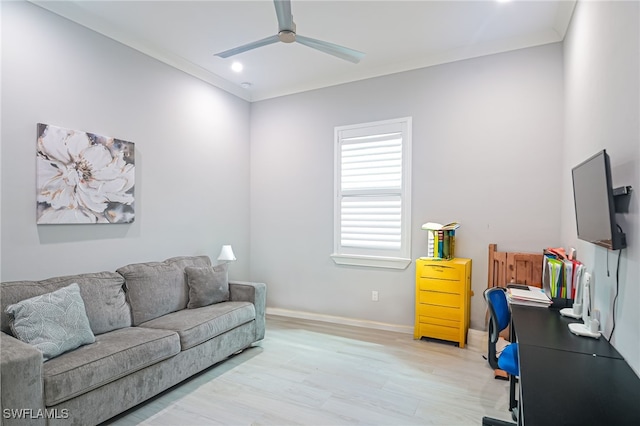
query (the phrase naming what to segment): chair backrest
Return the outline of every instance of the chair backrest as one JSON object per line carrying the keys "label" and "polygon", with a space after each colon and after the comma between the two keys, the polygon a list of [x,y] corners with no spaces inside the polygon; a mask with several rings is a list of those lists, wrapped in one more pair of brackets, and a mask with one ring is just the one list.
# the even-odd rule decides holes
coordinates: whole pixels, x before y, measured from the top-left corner
{"label": "chair backrest", "polygon": [[494,288],[489,288],[484,291],[484,297],[488,305],[491,323],[490,332],[490,341],[494,343],[498,340],[499,333],[509,325],[510,321],[510,311],[507,300],[506,293],[506,289],[499,287],[492,287]]}
{"label": "chair backrest", "polygon": [[524,284],[537,287],[542,287],[542,277],[543,257],[542,253],[499,252],[497,252],[497,244],[489,244],[488,284],[486,288],[497,287],[505,287],[510,283]]}
{"label": "chair backrest", "polygon": [[[489,244],[488,251],[488,283],[487,288],[498,287],[505,287],[510,283],[524,284],[542,288],[543,253],[498,252],[497,244]],[[489,318],[488,310],[485,316],[485,325]]]}

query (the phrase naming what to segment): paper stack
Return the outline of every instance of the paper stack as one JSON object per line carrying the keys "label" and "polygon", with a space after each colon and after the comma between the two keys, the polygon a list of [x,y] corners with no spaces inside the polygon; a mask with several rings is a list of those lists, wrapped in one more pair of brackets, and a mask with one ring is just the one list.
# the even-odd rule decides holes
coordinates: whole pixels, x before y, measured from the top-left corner
{"label": "paper stack", "polygon": [[548,307],[552,304],[552,300],[546,295],[542,289],[529,286],[529,290],[524,290],[516,288],[507,288],[507,295],[509,303],[521,305],[541,307]]}

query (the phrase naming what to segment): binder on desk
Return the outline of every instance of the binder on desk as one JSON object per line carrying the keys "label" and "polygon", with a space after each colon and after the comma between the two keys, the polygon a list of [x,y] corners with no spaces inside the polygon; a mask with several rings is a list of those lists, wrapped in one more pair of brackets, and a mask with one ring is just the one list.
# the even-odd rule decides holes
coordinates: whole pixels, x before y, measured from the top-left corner
{"label": "binder on desk", "polygon": [[584,275],[586,268],[581,262],[575,261],[573,279],[573,292],[571,296],[571,299],[575,300],[576,298],[578,288],[581,284],[583,275]]}
{"label": "binder on desk", "polygon": [[562,293],[562,297],[570,299],[573,292],[573,283],[574,263],[572,260],[566,259],[563,261],[564,265],[564,270],[565,272],[564,277],[565,285]]}
{"label": "binder on desk", "polygon": [[554,307],[562,308],[572,306],[572,302],[575,292],[576,269],[579,269],[580,262],[568,259],[557,249],[548,249],[544,251],[543,261],[542,280],[543,288],[552,300]]}

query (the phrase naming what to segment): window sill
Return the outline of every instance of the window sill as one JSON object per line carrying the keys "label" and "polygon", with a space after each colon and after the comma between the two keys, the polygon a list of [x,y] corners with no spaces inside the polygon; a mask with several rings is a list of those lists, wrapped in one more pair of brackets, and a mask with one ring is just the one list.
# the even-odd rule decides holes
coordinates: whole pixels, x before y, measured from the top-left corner
{"label": "window sill", "polygon": [[390,257],[383,257],[359,255],[330,254],[330,256],[336,264],[343,265],[373,267],[393,269],[406,269],[411,262],[411,259]]}

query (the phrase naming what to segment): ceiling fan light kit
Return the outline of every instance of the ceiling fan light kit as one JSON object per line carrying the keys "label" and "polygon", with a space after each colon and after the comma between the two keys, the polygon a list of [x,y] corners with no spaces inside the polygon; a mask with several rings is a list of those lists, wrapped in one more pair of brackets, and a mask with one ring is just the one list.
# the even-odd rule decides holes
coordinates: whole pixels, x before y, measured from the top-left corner
{"label": "ceiling fan light kit", "polygon": [[357,64],[365,55],[364,53],[359,51],[324,41],[302,36],[296,34],[296,28],[291,11],[291,4],[290,0],[274,0],[279,30],[277,35],[269,37],[231,49],[215,54],[217,57],[225,58],[239,54],[260,47],[278,42],[289,43],[297,42],[306,46],[328,54]]}

